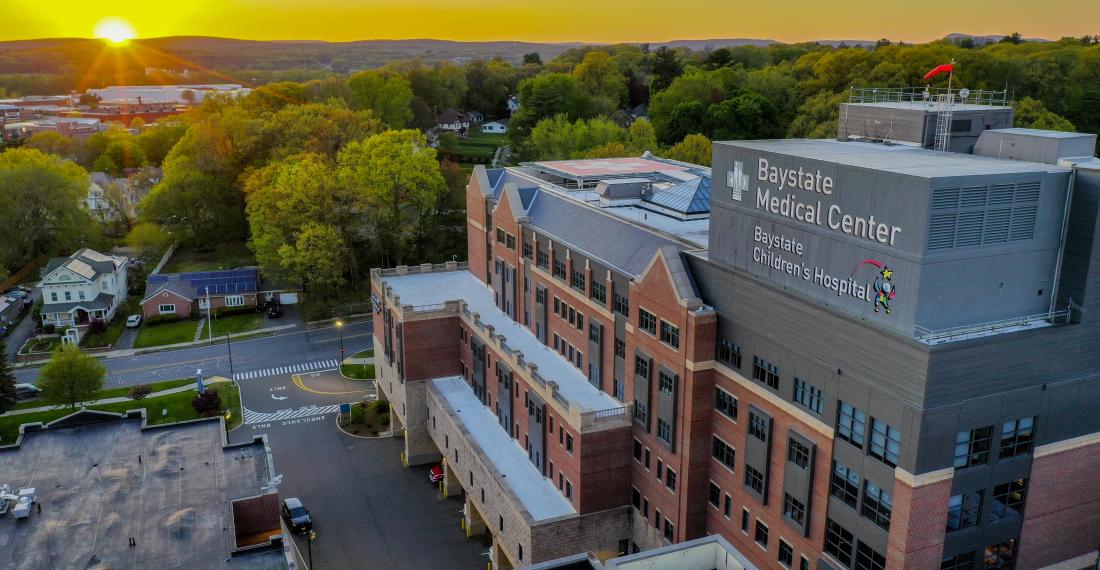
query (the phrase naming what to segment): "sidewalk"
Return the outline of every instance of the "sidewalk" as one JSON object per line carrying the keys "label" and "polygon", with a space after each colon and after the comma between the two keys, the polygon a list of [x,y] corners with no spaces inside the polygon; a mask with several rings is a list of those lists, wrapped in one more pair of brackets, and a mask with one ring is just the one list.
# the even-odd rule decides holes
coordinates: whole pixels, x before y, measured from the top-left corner
{"label": "sidewalk", "polygon": [[[40,406],[40,407],[15,410],[11,410],[1,415],[0,417],[6,417],[24,414],[55,410],[63,406]],[[79,403],[81,407],[109,404],[131,401],[136,403],[140,402],[124,396],[120,397],[115,397]],[[196,383],[176,387],[148,394],[145,398],[151,398],[173,394],[195,389]],[[203,382],[208,385],[229,381],[226,377],[215,376]]]}
{"label": "sidewalk", "polygon": [[[204,340],[136,349],[125,349],[92,354],[98,358],[105,358],[126,357],[180,348],[185,348],[222,342],[225,336],[216,337],[213,341]],[[264,328],[238,333],[228,335],[230,339],[296,328],[298,324],[290,324]],[[44,364],[49,360],[41,360],[41,361],[11,364],[13,369]]]}
{"label": "sidewalk", "polygon": [[375,360],[374,357],[360,358],[349,357],[342,360],[342,365],[370,364],[374,364]]}

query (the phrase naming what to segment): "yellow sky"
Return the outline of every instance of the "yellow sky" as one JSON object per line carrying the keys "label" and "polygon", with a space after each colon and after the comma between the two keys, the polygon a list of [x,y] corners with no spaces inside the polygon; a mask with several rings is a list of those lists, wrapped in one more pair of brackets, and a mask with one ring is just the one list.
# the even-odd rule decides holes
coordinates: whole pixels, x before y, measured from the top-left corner
{"label": "yellow sky", "polygon": [[914,42],[927,41],[954,32],[1001,34],[1018,31],[1026,36],[1053,38],[1100,33],[1100,11],[1095,0],[971,0],[963,3],[956,0],[847,0],[842,2],[823,0],[218,0],[188,0],[180,2],[151,2],[147,0],[108,0],[90,3],[86,0],[3,0],[4,25],[0,29],[0,40],[52,37],[90,37],[97,20],[111,15],[129,20],[141,38],[177,35],[203,35],[252,39],[318,39],[334,41],[369,39],[433,38],[474,41],[489,40],[631,42],[743,37],[798,41],[817,39],[887,39]]}

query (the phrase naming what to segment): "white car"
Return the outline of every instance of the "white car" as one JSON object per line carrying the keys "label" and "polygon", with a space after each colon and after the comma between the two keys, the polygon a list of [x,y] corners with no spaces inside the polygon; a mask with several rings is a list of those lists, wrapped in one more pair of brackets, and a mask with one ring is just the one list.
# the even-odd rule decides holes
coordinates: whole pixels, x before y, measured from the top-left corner
{"label": "white car", "polygon": [[142,321],[142,316],[136,314],[128,317],[126,321],[126,327],[131,328],[135,328],[139,327]]}

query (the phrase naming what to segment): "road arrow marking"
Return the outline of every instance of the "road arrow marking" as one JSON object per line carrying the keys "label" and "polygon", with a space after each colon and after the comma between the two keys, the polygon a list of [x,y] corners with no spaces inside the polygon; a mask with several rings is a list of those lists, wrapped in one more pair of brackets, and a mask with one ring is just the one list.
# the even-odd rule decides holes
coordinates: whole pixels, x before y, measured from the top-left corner
{"label": "road arrow marking", "polygon": [[274,394],[271,394],[271,397],[275,400],[284,400],[289,398],[287,397],[279,397]]}

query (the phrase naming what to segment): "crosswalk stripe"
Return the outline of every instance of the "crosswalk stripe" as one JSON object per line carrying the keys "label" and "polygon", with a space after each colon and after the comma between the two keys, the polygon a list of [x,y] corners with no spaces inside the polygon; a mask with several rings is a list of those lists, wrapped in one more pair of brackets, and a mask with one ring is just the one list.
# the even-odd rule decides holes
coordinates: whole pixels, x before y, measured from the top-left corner
{"label": "crosswalk stripe", "polygon": [[267,423],[277,421],[324,415],[331,413],[338,412],[340,408],[339,403],[334,405],[318,406],[309,406],[291,410],[286,410],[278,412],[257,412],[246,409],[244,411],[244,424]]}

